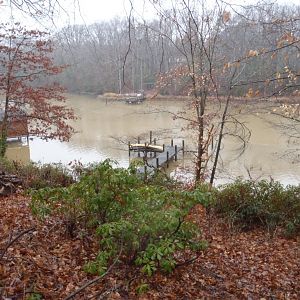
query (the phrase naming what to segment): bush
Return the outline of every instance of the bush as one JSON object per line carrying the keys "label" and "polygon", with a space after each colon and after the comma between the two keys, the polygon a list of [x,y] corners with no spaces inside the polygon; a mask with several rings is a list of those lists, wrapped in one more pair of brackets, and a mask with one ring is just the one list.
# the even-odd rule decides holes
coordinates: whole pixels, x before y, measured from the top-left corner
{"label": "bush", "polygon": [[83,175],[78,182],[66,188],[46,189],[32,192],[32,208],[35,213],[44,216],[51,213],[59,214],[72,230],[71,235],[74,235],[75,224],[84,224],[95,229],[100,239],[100,245],[101,249],[95,261],[89,263],[85,268],[87,272],[100,274],[106,271],[109,264],[118,259],[128,264],[135,263],[141,266],[142,271],[150,275],[157,269],[162,269],[169,272],[177,265],[174,255],[177,250],[186,249],[200,250],[205,248],[205,243],[201,240],[200,230],[192,223],[185,218],[195,204],[206,202],[206,194],[199,191],[187,192],[166,187],[146,184],[135,174],[134,169],[113,168],[110,161],[106,160]]}
{"label": "bush", "polygon": [[53,187],[66,186],[70,185],[74,181],[68,170],[60,164],[41,164],[32,162],[25,165],[19,163],[14,161],[9,161],[6,159],[0,159],[0,170],[5,173],[10,174],[16,175],[22,182],[22,186],[25,188],[30,188],[37,189],[47,187]]}
{"label": "bush", "polygon": [[299,233],[300,225],[300,186],[290,186],[284,187],[278,182],[264,180],[257,182],[251,180],[247,181],[238,180],[233,183],[225,185],[217,191],[214,192],[215,204],[216,211],[226,217],[233,225],[237,225],[244,229],[250,229],[259,226],[266,227],[269,231],[274,231],[277,226],[283,226],[287,234],[291,235]]}

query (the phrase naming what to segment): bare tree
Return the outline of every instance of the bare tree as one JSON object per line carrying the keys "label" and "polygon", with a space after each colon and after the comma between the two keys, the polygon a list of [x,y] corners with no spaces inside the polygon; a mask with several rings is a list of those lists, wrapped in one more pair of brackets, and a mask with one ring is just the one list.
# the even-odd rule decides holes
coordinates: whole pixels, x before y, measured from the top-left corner
{"label": "bare tree", "polygon": [[43,19],[48,19],[53,20],[55,14],[59,11],[64,11],[66,12],[61,4],[64,1],[54,0],[21,0],[23,1],[15,0],[5,0],[0,2],[0,7],[9,7],[11,12],[11,13],[16,12],[20,12],[27,15],[36,20],[40,21]]}

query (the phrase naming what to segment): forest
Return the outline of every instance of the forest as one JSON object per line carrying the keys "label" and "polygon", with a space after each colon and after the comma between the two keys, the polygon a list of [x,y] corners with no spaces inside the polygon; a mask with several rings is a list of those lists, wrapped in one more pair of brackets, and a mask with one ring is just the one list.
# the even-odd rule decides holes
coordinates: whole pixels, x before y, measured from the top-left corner
{"label": "forest", "polygon": [[[188,75],[179,75],[180,67],[184,70],[186,55],[185,46],[182,42],[183,35],[188,32],[189,26],[196,26],[201,20],[194,20],[196,24],[187,24],[183,14],[174,21],[171,10],[162,12],[160,17],[149,22],[137,20],[133,17],[129,19],[115,19],[89,25],[72,25],[63,28],[54,36],[58,44],[55,55],[56,62],[71,66],[61,76],[62,83],[72,92],[89,93],[98,95],[108,92],[119,93],[143,90],[148,91],[159,87],[162,94],[169,95],[187,95],[189,83]],[[292,85],[289,81],[291,74],[297,75],[299,68],[299,54],[298,43],[300,6],[267,5],[263,6],[252,6],[241,9],[236,13],[232,11],[207,11],[211,19],[203,30],[203,36],[208,35],[214,39],[214,44],[210,45],[213,51],[213,67],[217,69],[221,94],[225,94],[229,79],[228,73],[224,74],[224,69],[235,63],[239,64],[239,72],[233,91],[235,96],[245,96],[249,90],[249,86],[257,96],[282,95],[286,94],[290,95],[297,91],[298,86]],[[177,30],[180,24],[182,31]]]}

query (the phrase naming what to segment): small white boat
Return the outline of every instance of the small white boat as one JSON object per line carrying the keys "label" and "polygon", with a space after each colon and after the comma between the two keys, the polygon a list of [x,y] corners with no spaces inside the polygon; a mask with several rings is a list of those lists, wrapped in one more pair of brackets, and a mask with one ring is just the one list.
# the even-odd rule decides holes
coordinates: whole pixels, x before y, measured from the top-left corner
{"label": "small white boat", "polygon": [[156,145],[145,143],[143,144],[130,144],[129,146],[129,150],[134,151],[139,151],[156,152],[163,152],[164,150],[163,146]]}

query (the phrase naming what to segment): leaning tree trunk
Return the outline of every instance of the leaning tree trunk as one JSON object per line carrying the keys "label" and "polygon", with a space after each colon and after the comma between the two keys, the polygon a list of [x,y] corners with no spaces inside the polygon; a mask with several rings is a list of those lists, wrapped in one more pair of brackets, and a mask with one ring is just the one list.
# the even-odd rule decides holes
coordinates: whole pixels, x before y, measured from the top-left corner
{"label": "leaning tree trunk", "polygon": [[223,137],[224,126],[226,121],[226,118],[230,100],[230,96],[228,96],[226,102],[224,110],[222,116],[220,131],[219,132],[217,145],[215,157],[213,166],[210,179],[210,185],[212,185],[215,177],[216,167],[217,169],[218,160],[220,153],[221,145]]}

